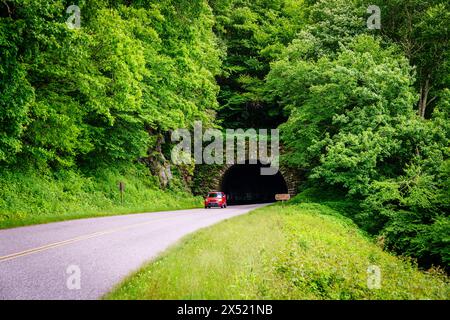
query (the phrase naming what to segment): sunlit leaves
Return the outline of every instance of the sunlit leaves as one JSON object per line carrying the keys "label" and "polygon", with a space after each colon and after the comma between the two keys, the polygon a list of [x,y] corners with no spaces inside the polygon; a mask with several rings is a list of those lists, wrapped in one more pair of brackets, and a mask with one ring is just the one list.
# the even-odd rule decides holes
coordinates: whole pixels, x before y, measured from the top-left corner
{"label": "sunlit leaves", "polygon": [[179,127],[188,127],[196,119],[204,120],[205,125],[212,125],[214,113],[209,110],[217,108],[216,96],[218,89],[214,78],[220,67],[219,53],[212,27],[214,22],[211,11],[206,1],[200,0],[183,5],[174,1],[140,1],[131,5],[119,0],[113,4],[108,1],[83,1],[79,3],[81,11],[81,28],[74,31],[66,27],[65,1],[45,1],[18,1],[11,5],[14,16],[0,20],[2,51],[0,73],[2,84],[0,93],[2,108],[0,112],[0,161],[12,162],[24,158],[28,164],[60,166],[95,165],[102,162],[133,161],[145,155],[154,146],[149,131],[160,134]]}

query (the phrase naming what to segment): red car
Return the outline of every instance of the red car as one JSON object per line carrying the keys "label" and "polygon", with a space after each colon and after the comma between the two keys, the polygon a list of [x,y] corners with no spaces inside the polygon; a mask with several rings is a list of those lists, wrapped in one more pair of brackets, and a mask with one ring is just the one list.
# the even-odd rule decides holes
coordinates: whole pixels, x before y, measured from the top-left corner
{"label": "red car", "polygon": [[204,203],[205,209],[208,208],[214,207],[225,208],[227,207],[227,203],[226,196],[223,192],[219,192],[215,191],[213,192],[209,192],[206,198]]}

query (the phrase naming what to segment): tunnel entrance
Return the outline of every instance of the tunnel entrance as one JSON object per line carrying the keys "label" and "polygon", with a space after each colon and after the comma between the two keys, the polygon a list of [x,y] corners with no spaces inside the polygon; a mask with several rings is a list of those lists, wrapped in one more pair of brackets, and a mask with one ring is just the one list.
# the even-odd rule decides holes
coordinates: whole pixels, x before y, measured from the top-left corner
{"label": "tunnel entrance", "polygon": [[237,164],[230,167],[223,176],[221,186],[221,191],[227,195],[227,201],[229,205],[238,204],[263,203],[275,201],[275,194],[280,193],[288,193],[288,187],[283,177],[279,171],[274,175],[261,175],[260,172],[261,164]]}

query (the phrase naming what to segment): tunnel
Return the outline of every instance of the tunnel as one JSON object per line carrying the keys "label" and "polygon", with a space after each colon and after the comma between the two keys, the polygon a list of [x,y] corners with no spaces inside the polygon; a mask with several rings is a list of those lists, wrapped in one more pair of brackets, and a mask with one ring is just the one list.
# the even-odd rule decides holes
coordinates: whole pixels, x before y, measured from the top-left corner
{"label": "tunnel", "polygon": [[288,193],[288,187],[281,173],[278,172],[274,175],[261,175],[260,172],[261,164],[237,164],[230,167],[223,175],[221,185],[221,191],[227,195],[227,201],[229,205],[238,204],[266,203],[275,201],[275,194],[284,193]]}

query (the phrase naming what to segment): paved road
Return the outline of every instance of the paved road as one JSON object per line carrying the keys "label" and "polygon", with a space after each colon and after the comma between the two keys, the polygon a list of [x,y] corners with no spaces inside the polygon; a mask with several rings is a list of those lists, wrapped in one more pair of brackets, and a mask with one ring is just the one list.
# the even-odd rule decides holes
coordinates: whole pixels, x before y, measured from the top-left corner
{"label": "paved road", "polygon": [[187,234],[225,219],[243,214],[262,205],[243,205],[229,207],[225,209],[196,209],[95,218],[69,221],[33,226],[4,230],[0,230],[0,299],[98,299],[131,272],[137,270],[145,262],[153,258]]}

